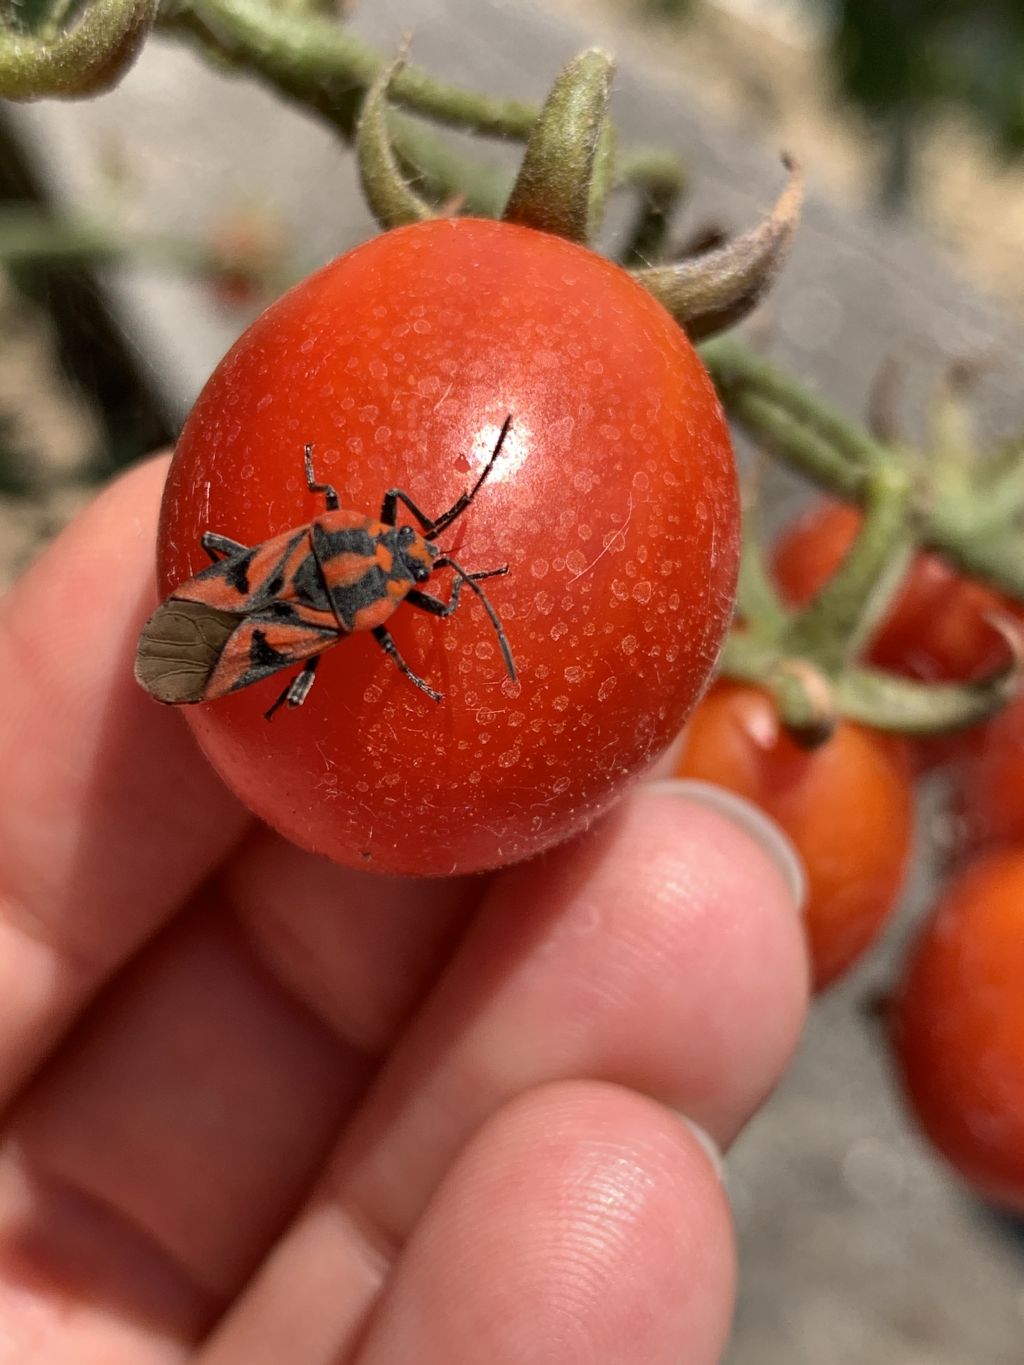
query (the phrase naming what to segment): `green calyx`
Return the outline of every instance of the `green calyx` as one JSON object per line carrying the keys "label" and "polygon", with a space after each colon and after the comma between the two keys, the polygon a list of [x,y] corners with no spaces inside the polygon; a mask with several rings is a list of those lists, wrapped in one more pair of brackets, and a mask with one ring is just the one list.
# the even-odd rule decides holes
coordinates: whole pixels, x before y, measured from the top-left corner
{"label": "green calyx", "polygon": [[114,85],[134,61],[156,16],[156,0],[91,0],[72,24],[64,28],[56,12],[34,32],[22,32],[0,25],[0,97],[15,100],[33,100],[45,97],[78,98],[97,94]]}
{"label": "green calyx", "polygon": [[751,312],[771,284],[786,258],[799,220],[803,196],[803,172],[791,158],[783,158],[790,177],[773,210],[754,228],[703,254],[674,263],[632,270],[633,277],[653,294],[684,327],[692,340],[701,340],[729,328]]}
{"label": "green calyx", "polygon": [[[629,266],[641,259],[650,260],[663,252],[670,216],[684,184],[677,161],[656,152],[634,151],[617,156],[614,130],[608,112],[613,63],[607,54],[595,48],[576,56],[558,75],[542,108],[532,117],[521,164],[500,216],[506,221],[587,244],[599,229],[610,193],[628,187],[638,192],[639,206],[623,258],[634,278],[660,301],[693,338],[702,338],[735,324],[756,305],[783,263],[798,223],[803,193],[802,172],[787,158],[788,181],[774,208],[757,226],[713,249],[683,260],[657,265]],[[355,134],[361,175],[368,202],[382,228],[391,228],[437,215],[447,199],[447,210],[490,214],[496,187],[483,203],[470,193],[456,193],[458,184],[476,184],[471,174],[438,175],[439,149],[425,131],[388,108],[389,102],[401,100],[408,69],[403,57],[377,74],[366,96]],[[433,190],[435,203],[411,189],[409,171]],[[216,0],[237,5],[251,0]]]}
{"label": "green calyx", "polygon": [[387,100],[389,89],[405,64],[403,55],[383,70],[371,86],[365,99],[356,133],[355,146],[363,193],[377,221],[395,227],[426,220],[437,215],[431,205],[414,191],[406,180],[393,147]]}
{"label": "green calyx", "polygon": [[559,75],[530,134],[521,166],[503,215],[505,220],[559,235],[580,243],[586,242],[601,219],[610,184],[613,155],[612,132],[606,115],[613,67],[609,55],[593,49],[575,57]]}

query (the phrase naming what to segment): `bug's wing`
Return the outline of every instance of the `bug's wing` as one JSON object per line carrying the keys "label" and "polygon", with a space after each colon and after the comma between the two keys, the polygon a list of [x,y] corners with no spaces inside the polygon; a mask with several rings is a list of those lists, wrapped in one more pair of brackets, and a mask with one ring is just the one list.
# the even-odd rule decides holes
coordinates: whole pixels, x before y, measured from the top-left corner
{"label": "bug's wing", "polygon": [[239,616],[213,608],[205,604],[170,598],[162,604],[146,623],[141,633],[135,661],[135,677],[142,687],[158,700],[170,704],[194,703],[204,699],[208,683],[240,621]]}
{"label": "bug's wing", "polygon": [[143,628],[136,657],[135,676],[142,686],[158,700],[170,704],[189,704],[212,700],[249,685],[323,651],[340,640],[340,632],[332,614],[279,603],[264,611],[243,615],[221,611],[205,604],[171,597],[162,604]]}
{"label": "bug's wing", "polygon": [[342,636],[332,613],[313,610],[292,604],[277,602],[263,612],[255,612],[236,619],[236,627],[224,645],[204,690],[202,700],[210,700],[250,685],[314,655],[337,643]]}

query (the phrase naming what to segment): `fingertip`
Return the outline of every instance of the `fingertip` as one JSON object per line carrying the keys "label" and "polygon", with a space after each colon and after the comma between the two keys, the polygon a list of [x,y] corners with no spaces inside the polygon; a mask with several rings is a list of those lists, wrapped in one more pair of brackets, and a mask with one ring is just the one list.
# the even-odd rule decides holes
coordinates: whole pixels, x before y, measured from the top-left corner
{"label": "fingertip", "polygon": [[506,1105],[484,1125],[453,1166],[408,1245],[358,1365],[413,1358],[425,1365],[460,1365],[484,1358],[510,1365],[553,1353],[562,1365],[588,1365],[597,1360],[629,1360],[641,1365],[673,1365],[684,1356],[691,1365],[710,1365],[720,1359],[731,1316],[735,1258],[730,1210],[706,1149],[687,1124],[655,1102],[610,1084],[562,1081],[536,1088]]}
{"label": "fingertip", "polygon": [[763,855],[781,877],[798,914],[805,907],[807,895],[807,875],[801,858],[789,837],[767,813],[740,795],[716,784],[696,779],[671,778],[650,784],[645,790],[650,794],[674,797],[720,814]]}

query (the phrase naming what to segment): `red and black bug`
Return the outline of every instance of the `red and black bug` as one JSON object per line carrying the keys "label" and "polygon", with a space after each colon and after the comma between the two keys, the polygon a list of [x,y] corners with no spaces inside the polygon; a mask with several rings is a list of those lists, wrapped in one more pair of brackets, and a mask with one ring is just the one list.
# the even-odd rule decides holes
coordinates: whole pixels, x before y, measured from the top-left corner
{"label": "red and black bug", "polygon": [[[309,491],[325,495],[326,512],[311,522],[250,547],[208,530],[201,541],[213,564],[174,590],[142,628],[135,665],[136,680],[157,700],[170,704],[193,704],[219,698],[306,659],[306,664],[266,712],[268,719],[282,705],[301,706],[309,693],[321,654],[353,631],[369,630],[400,671],[433,700],[443,700],[401,657],[384,623],[403,601],[441,618],[455,612],[464,583],[479,597],[495,629],[509,677],[515,680],[515,667],[502,624],[478,581],[507,573],[508,566],[470,573],[432,543],[470,506],[498,458],[512,421],[507,417],[489,460],[473,486],[436,520],[426,517],[403,489],[387,490],[378,520],[341,508],[333,486],[315,482],[311,445],[305,446],[305,473]],[[450,568],[456,577],[447,603],[418,588],[439,569]],[[422,529],[397,524],[398,503],[406,507]]]}

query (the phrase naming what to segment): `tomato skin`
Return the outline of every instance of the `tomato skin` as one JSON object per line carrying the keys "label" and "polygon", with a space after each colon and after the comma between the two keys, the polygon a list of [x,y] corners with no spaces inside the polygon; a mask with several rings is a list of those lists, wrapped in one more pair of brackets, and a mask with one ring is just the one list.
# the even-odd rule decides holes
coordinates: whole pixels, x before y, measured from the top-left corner
{"label": "tomato skin", "polygon": [[849,722],[841,722],[829,742],[813,750],[802,749],[784,731],[770,697],[757,688],[720,682],[699,706],[685,732],[677,775],[721,785],[749,799],[779,822],[803,860],[808,880],[808,901],[805,913],[815,990],[821,990],[847,971],[876,938],[897,899],[909,859],[913,817],[908,758],[904,744]]}
{"label": "tomato skin", "polygon": [[[1005,662],[1006,644],[985,617],[991,612],[1012,609],[996,591],[962,576],[934,553],[922,552],[914,556],[904,582],[870,648],[870,660],[882,668],[925,681],[969,681],[980,677]],[[860,527],[863,515],[853,506],[820,500],[812,504],[781,537],[775,548],[773,567],[784,598],[795,606],[807,602],[839,565]]]}
{"label": "tomato skin", "polygon": [[1018,696],[982,728],[979,736],[957,772],[954,797],[959,827],[959,851],[963,853],[998,844],[1024,842],[1024,696]]}
{"label": "tomato skin", "polygon": [[964,870],[946,889],[924,926],[907,960],[890,1012],[891,1040],[900,1080],[917,1119],[932,1143],[978,1193],[1018,1214],[1024,1213],[1024,848],[990,852]]}
{"label": "tomato skin", "polygon": [[[159,540],[159,586],[163,596],[205,564],[199,536],[208,528],[250,545],[317,516],[324,501],[305,490],[301,448],[313,441],[316,477],[337,487],[342,506],[377,515],[385,489],[400,486],[430,516],[448,508],[484,465],[507,414],[513,422],[502,456],[469,511],[440,542],[469,570],[510,564],[509,574],[485,584],[515,656],[520,682],[508,682],[490,622],[467,593],[456,615],[441,621],[403,604],[388,623],[399,649],[414,669],[447,696],[438,706],[403,679],[369,634],[352,635],[325,654],[306,705],[262,720],[290,673],[186,712],[200,743],[225,780],[258,815],[295,842],[345,864],[395,873],[444,874],[485,869],[530,855],[585,826],[666,748],[705,686],[731,616],[738,559],[738,496],[727,428],[710,381],[683,333],[656,301],[614,264],[561,239],[503,223],[445,219],[387,233],[335,261],[278,300],[237,342],[206,385],[181,435],[167,484]],[[426,589],[448,597],[447,575],[440,571]]]}

